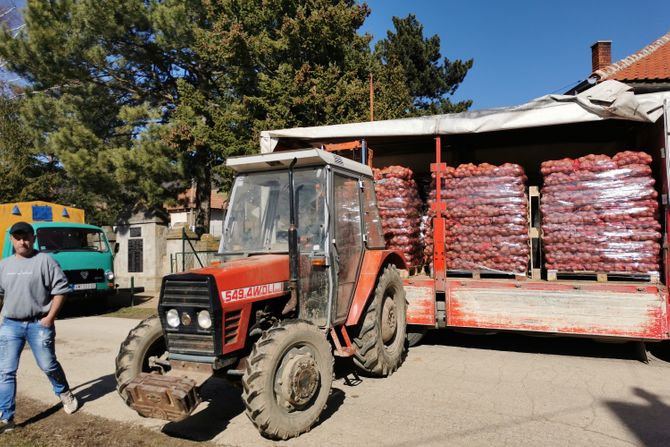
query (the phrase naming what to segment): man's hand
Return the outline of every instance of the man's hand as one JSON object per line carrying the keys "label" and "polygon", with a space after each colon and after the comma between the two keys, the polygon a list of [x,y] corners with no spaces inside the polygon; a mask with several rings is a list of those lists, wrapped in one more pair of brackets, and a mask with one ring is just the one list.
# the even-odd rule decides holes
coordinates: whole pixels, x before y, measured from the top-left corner
{"label": "man's hand", "polygon": [[54,324],[54,318],[48,315],[44,317],[39,321],[40,325],[44,326],[45,327],[52,327]]}
{"label": "man's hand", "polygon": [[45,327],[52,327],[57,316],[64,303],[65,297],[64,295],[54,295],[53,298],[51,307],[49,313],[44,317],[40,320],[40,324]]}

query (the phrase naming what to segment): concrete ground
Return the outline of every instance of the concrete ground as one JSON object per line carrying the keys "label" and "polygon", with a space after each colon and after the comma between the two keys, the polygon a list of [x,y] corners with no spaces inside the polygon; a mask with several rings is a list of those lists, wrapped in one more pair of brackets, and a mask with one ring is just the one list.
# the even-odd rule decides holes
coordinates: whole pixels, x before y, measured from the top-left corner
{"label": "concrete ground", "polygon": [[[239,390],[222,381],[206,385],[203,393],[208,400],[191,418],[177,424],[142,418],[125,406],[115,391],[114,360],[121,342],[138,321],[104,317],[81,317],[57,321],[57,352],[84,411],[116,421],[126,421],[154,428],[169,444],[170,436],[212,441],[225,446],[256,446],[277,445],[300,446],[438,446],[449,445],[488,446],[510,445],[519,446],[557,445],[576,446],[670,446],[670,364],[654,358],[647,365],[640,360],[642,352],[636,344],[604,344],[582,339],[532,338],[513,335],[461,335],[446,331],[430,332],[424,344],[411,349],[403,366],[391,378],[354,380],[352,375],[336,378],[330,401],[321,421],[310,433],[286,442],[272,442],[262,438],[244,414]],[[47,382],[27,350],[22,359],[18,380],[20,395],[57,403]],[[339,364],[338,370],[347,372],[347,364]]]}

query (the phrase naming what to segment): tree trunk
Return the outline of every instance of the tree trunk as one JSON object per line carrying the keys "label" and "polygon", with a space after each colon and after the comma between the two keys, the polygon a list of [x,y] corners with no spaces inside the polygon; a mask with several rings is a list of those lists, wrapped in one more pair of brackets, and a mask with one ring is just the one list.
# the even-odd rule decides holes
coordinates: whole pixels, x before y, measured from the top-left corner
{"label": "tree trunk", "polygon": [[196,227],[200,226],[204,228],[205,232],[209,232],[211,213],[211,193],[212,189],[211,180],[211,169],[206,165],[203,170],[203,175],[197,178],[195,201],[196,208],[195,225]]}

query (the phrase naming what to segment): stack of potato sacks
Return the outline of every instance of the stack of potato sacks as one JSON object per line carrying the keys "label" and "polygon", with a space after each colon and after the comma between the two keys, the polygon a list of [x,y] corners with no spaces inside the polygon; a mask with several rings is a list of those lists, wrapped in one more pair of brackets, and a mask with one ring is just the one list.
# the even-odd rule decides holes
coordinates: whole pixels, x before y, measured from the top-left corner
{"label": "stack of potato sacks", "polygon": [[403,254],[409,268],[419,268],[423,260],[423,248],[420,236],[420,226],[423,204],[419,196],[417,185],[413,177],[413,173],[410,169],[400,166],[391,166],[381,169],[374,169],[375,189],[381,221],[387,248],[397,250]]}
{"label": "stack of potato sacks", "polygon": [[659,268],[660,239],[657,196],[650,168],[651,156],[643,152],[624,151],[611,157],[604,155],[588,155],[575,160],[568,158],[543,162],[541,168],[544,179],[541,201],[543,244],[547,269],[568,272],[590,271],[601,272],[657,272]]}
{"label": "stack of potato sacks", "polygon": [[[527,179],[521,166],[508,163],[498,166],[484,163],[479,165],[469,164],[460,165],[456,168],[449,167],[443,175],[441,195],[446,204],[446,256],[447,270],[488,271],[511,274],[526,274],[529,258],[529,241],[527,221],[527,199],[525,193],[525,183]],[[434,180],[429,202],[433,202],[436,196]],[[432,257],[432,246],[426,249],[426,254]]]}

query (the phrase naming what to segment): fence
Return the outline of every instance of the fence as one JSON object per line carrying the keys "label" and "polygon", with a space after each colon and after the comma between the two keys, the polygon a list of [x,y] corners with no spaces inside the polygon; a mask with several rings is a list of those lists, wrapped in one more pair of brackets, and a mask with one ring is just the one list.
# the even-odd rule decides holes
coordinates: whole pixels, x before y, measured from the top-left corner
{"label": "fence", "polygon": [[175,273],[190,270],[190,269],[204,267],[208,265],[213,261],[218,260],[217,250],[212,251],[196,251],[178,252],[170,254],[170,272]]}
{"label": "fence", "polygon": [[185,228],[182,228],[181,241],[181,251],[170,253],[170,272],[173,273],[181,272],[196,268],[201,268],[210,265],[212,261],[218,260],[218,250],[196,250],[191,240],[187,234]]}

